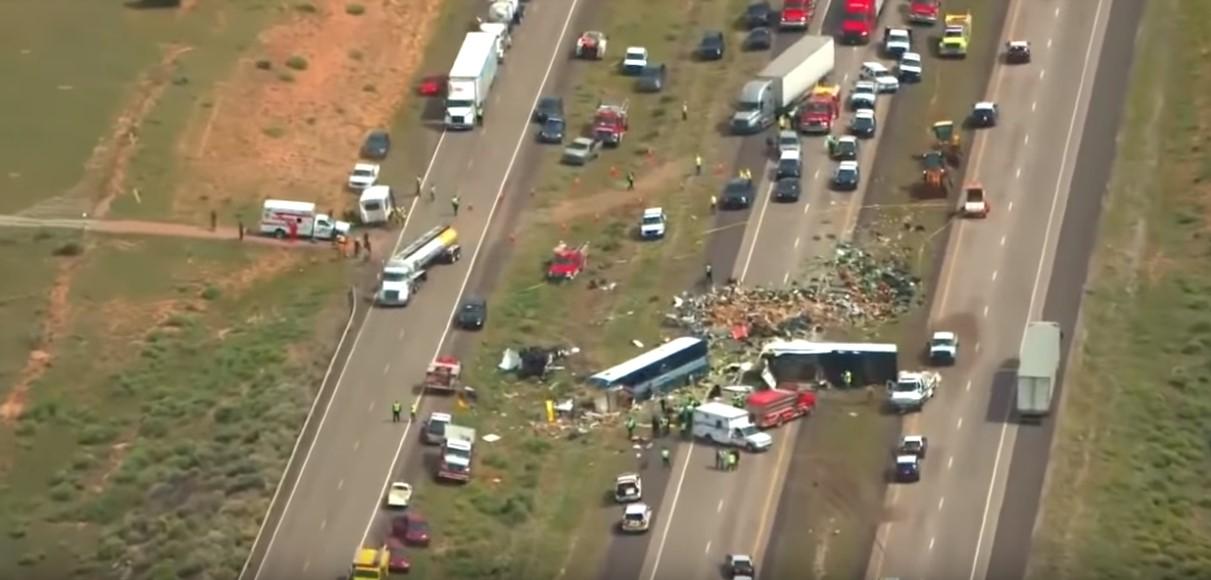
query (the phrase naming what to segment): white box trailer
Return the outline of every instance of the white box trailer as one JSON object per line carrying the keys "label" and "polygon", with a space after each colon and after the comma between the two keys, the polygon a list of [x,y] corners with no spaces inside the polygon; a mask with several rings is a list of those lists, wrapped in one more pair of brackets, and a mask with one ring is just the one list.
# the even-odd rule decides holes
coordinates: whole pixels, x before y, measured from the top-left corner
{"label": "white box trailer", "polygon": [[499,46],[501,39],[497,34],[486,32],[469,32],[466,36],[449,74],[446,103],[445,124],[448,129],[472,129],[482,121],[491,88],[495,80],[499,63]]}
{"label": "white box trailer", "polygon": [[1036,419],[1047,415],[1050,411],[1061,353],[1062,330],[1057,322],[1032,322],[1027,327],[1021,345],[1019,366],[1017,375],[1017,412],[1023,419]]}
{"label": "white box trailer", "polygon": [[283,239],[289,237],[293,238],[329,240],[338,235],[347,235],[351,227],[349,223],[335,220],[329,215],[317,212],[316,205],[310,202],[305,202],[269,199],[264,202],[259,227],[259,233]]}
{"label": "white box trailer", "polygon": [[734,133],[750,133],[762,130],[775,122],[778,115],[787,111],[819,82],[833,71],[835,64],[835,43],[832,37],[807,35],[786,49],[758,74],[757,78],[743,86],[731,124]]}

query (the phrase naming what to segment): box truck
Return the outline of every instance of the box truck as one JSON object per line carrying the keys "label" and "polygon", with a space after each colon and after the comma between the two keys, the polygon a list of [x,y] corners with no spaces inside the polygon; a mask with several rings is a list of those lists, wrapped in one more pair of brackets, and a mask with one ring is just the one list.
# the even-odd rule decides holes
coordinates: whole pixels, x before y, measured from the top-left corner
{"label": "box truck", "polygon": [[1017,377],[1017,410],[1019,417],[1026,420],[1038,419],[1049,414],[1060,360],[1062,331],[1058,323],[1042,321],[1029,323],[1022,340]]}
{"label": "box truck", "polygon": [[500,36],[486,32],[470,32],[466,36],[449,74],[447,90],[445,124],[448,129],[471,129],[482,122],[489,94],[497,74]]}
{"label": "box truck", "polygon": [[332,216],[317,212],[315,203],[269,199],[264,202],[259,227],[260,233],[280,238],[329,240],[339,235],[348,235],[351,225],[346,222],[334,220]]}

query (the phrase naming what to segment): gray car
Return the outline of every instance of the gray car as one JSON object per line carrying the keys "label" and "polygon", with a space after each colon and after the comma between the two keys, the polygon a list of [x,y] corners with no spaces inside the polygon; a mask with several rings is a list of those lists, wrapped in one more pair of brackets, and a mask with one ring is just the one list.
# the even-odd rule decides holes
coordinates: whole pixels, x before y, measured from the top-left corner
{"label": "gray car", "polygon": [[562,163],[570,165],[585,165],[598,156],[600,147],[600,142],[586,137],[578,137],[571,142],[564,150],[562,156]]}
{"label": "gray car", "polygon": [[642,70],[637,81],[637,90],[641,92],[659,92],[663,90],[667,70],[665,64],[650,64]]}

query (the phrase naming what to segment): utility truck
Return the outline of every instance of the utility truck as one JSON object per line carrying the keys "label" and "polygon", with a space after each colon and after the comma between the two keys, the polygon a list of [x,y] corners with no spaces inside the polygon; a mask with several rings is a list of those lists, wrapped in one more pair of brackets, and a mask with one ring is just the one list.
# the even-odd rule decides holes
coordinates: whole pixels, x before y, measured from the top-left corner
{"label": "utility truck", "polygon": [[441,451],[441,459],[438,466],[437,477],[441,479],[463,482],[469,481],[471,477],[474,443],[476,439],[476,431],[472,428],[449,424],[445,428],[445,438]]}
{"label": "utility truck", "polygon": [[880,14],[884,4],[884,0],[846,0],[840,30],[841,41],[846,44],[866,44],[870,42]]}
{"label": "utility truck", "polygon": [[932,398],[941,382],[941,376],[937,372],[927,371],[899,371],[895,382],[888,381],[888,402],[890,407],[897,412],[903,413],[922,410],[926,402]]}
{"label": "utility truck", "polygon": [[972,24],[972,16],[970,12],[950,13],[945,14],[943,35],[939,40],[938,51],[940,57],[965,58],[967,54]]}
{"label": "utility truck", "polygon": [[831,131],[834,121],[838,118],[840,110],[840,97],[841,87],[838,85],[818,84],[812,91],[804,105],[800,110],[798,126],[800,132],[825,134]]}
{"label": "utility truck", "polygon": [[379,287],[375,297],[376,303],[381,306],[406,306],[418,286],[427,276],[427,267],[437,262],[454,263],[462,256],[457,233],[450,225],[440,225],[430,230],[389,259],[380,274]]}
{"label": "utility truck", "polygon": [[501,38],[497,35],[489,32],[470,32],[466,36],[453,65],[448,78],[445,119],[446,129],[471,129],[482,122],[489,94],[498,70]]}
{"label": "utility truck", "polygon": [[750,419],[748,411],[720,402],[709,402],[694,408],[693,415],[692,433],[694,437],[707,440],[717,445],[737,447],[753,451],[762,451],[770,449],[773,440],[770,435],[759,430]]}
{"label": "utility truck", "polygon": [[1019,417],[1025,420],[1037,420],[1049,414],[1060,360],[1062,330],[1057,322],[1032,322],[1027,327],[1021,345],[1019,366],[1017,376],[1017,410]]}
{"label": "utility truck", "polygon": [[737,134],[749,134],[759,132],[775,123],[779,116],[792,110],[794,105],[813,87],[833,71],[835,60],[834,40],[830,37],[807,35],[789,47],[760,72],[755,80],[750,81],[743,86],[737,104],[737,109],[730,121],[731,131]]}
{"label": "utility truck", "polygon": [[315,239],[326,240],[348,235],[351,225],[346,222],[334,220],[332,216],[317,211],[316,204],[309,202],[288,201],[268,199],[264,202],[259,227],[259,231],[264,235],[268,235],[281,239],[289,237],[293,239]]}

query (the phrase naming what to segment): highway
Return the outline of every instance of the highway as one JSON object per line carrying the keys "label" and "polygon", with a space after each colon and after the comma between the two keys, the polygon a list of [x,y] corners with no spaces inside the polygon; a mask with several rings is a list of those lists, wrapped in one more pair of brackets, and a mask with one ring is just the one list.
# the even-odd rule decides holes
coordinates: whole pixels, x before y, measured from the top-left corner
{"label": "highway", "polygon": [[[353,554],[364,542],[377,543],[382,538],[368,537],[379,518],[383,494],[406,448],[416,445],[416,433],[409,422],[392,424],[389,410],[394,399],[409,407],[414,396],[412,387],[423,377],[427,364],[441,351],[449,335],[449,323],[488,239],[489,225],[498,210],[507,215],[516,196],[503,196],[524,145],[532,141],[529,113],[549,80],[566,66],[573,15],[584,0],[532,4],[491,95],[484,126],[472,132],[442,134],[425,175],[425,183],[438,186],[438,201],[416,201],[399,238],[404,243],[440,223],[453,223],[460,234],[464,259],[457,264],[436,267],[412,304],[405,309],[373,309],[353,336],[351,352],[341,368],[332,396],[311,420],[319,421],[313,443],[301,446],[293,461],[301,462],[296,482],[286,481],[269,513],[282,512],[280,519],[267,518],[242,577],[267,580],[280,578],[329,579],[347,574]],[[461,199],[461,211],[456,217],[448,200],[456,191]]]}
{"label": "highway", "polygon": [[[898,516],[880,525],[866,575],[870,580],[896,576],[903,579],[1012,577],[988,566],[1017,432],[1039,427],[1019,426],[1010,419],[1016,362],[1025,323],[1041,319],[1047,288],[1061,280],[1078,294],[1084,277],[1053,269],[1062,225],[1065,233],[1091,238],[1096,230],[1089,222],[1073,223],[1064,219],[1076,166],[1112,0],[1066,3],[1049,0],[1014,0],[1002,39],[1029,39],[1033,45],[1033,62],[1025,65],[997,64],[987,98],[1001,105],[1001,121],[997,127],[977,132],[966,177],[984,183],[994,208],[988,219],[959,222],[951,237],[930,319],[932,329],[956,329],[962,342],[959,365],[945,371],[942,392],[922,413],[905,417],[904,432],[929,436],[930,448],[920,484],[889,486],[884,512]],[[1115,125],[1118,116],[1096,120],[1098,126]],[[1013,556],[1025,561],[1028,539]],[[1083,194],[1100,197],[1101,189],[1088,189]],[[1044,454],[1023,461],[1045,462]],[[1033,513],[1014,515],[1033,522]],[[1076,263],[1087,263],[1087,254]]]}

